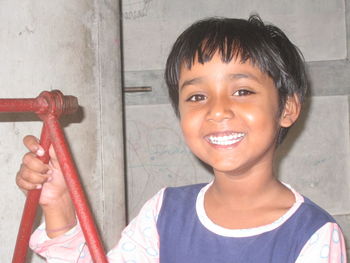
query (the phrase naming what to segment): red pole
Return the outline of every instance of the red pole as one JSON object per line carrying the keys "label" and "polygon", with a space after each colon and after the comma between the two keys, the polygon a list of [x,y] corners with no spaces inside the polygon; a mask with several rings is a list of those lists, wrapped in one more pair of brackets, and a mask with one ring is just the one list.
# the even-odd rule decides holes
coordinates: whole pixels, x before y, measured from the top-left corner
{"label": "red pole", "polygon": [[[35,112],[44,122],[40,143],[47,152],[51,142],[57,154],[58,159],[77,213],[88,246],[94,263],[107,263],[105,253],[91,214],[89,207],[79,180],[78,174],[70,154],[68,144],[67,144],[62,130],[57,119],[63,114],[69,114],[75,112],[79,106],[76,98],[71,96],[65,96],[58,90],[49,92],[42,92],[36,99],[0,99],[0,112]],[[33,225],[41,191],[39,190],[31,190],[28,194],[17,239],[12,263],[22,263],[25,261],[29,240]],[[42,160],[47,163],[48,159],[46,155]]]}
{"label": "red pole", "polygon": [[[20,263],[25,262],[26,257],[27,253],[30,236],[32,231],[35,220],[38,204],[40,198],[41,190],[32,190],[28,192],[28,193],[25,205],[23,212],[19,230],[16,243],[15,250],[12,260],[13,263]],[[42,130],[40,141],[41,145],[45,151],[45,156],[39,157],[44,163],[48,163],[49,159],[49,155],[48,152],[50,144],[49,129],[48,131],[47,125],[44,124]]]}
{"label": "red pole", "polygon": [[48,104],[46,100],[41,97],[37,97],[39,98],[31,99],[0,99],[0,112],[38,112],[47,111],[48,107]]}
{"label": "red pole", "polygon": [[79,221],[91,255],[95,263],[107,263],[107,261],[103,247],[93,220],[93,218],[86,200],[83,189],[81,186],[77,170],[70,154],[69,148],[66,142],[64,134],[57,119],[52,116],[48,116],[45,121],[48,127],[50,133],[51,141],[57,155],[58,160],[63,173],[74,204]]}

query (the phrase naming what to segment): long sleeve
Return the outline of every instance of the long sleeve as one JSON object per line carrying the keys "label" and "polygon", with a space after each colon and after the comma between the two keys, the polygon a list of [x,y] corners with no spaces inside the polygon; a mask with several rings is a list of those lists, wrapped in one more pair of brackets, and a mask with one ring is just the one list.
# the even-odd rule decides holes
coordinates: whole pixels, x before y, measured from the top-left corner
{"label": "long sleeve", "polygon": [[91,263],[91,258],[86,246],[84,237],[81,229],[79,224],[75,227],[63,235],[53,239],[50,239],[46,234],[45,228],[45,224],[41,224],[32,235],[30,242],[30,247],[38,254],[45,258],[50,263],[73,263],[77,262],[82,263]]}
{"label": "long sleeve", "polygon": [[[154,263],[159,262],[159,239],[156,226],[157,219],[162,203],[164,188],[148,201],[147,201],[136,218],[123,230],[120,240],[116,246],[108,253],[107,258],[110,263],[122,263],[126,262],[145,263]],[[79,224],[65,234],[57,238],[51,239],[46,235],[45,226],[43,223],[33,234],[30,241],[30,247],[37,253],[46,259],[48,263],[91,263],[92,260],[81,229]]]}
{"label": "long sleeve", "polygon": [[147,263],[155,263],[159,262],[159,238],[156,225],[157,220],[163,199],[163,194],[164,190],[162,190],[145,204],[138,215],[125,229],[117,246],[111,250],[108,254],[109,261],[114,263],[124,262]]}
{"label": "long sleeve", "polygon": [[346,251],[344,238],[341,230],[339,226],[335,223],[327,223],[318,230],[312,236],[305,245],[295,263],[343,263],[347,262],[346,259]]}

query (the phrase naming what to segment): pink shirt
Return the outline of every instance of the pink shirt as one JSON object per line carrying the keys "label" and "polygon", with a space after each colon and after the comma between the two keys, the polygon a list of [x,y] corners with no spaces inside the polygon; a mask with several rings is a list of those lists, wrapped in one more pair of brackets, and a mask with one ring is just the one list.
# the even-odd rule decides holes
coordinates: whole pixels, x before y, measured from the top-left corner
{"label": "pink shirt", "polygon": [[[109,262],[114,263],[155,263],[159,262],[159,240],[156,225],[157,220],[162,204],[164,189],[162,189],[144,205],[139,214],[123,231],[120,241],[107,255]],[[80,226],[78,225],[62,236],[52,239],[48,238],[45,230],[45,226],[43,223],[32,235],[30,243],[30,247],[37,253],[44,257],[50,263],[91,263],[92,261],[83,235]],[[303,248],[295,263],[346,263],[346,252],[344,238],[341,230],[336,223],[326,223],[310,238]],[[197,198],[196,209],[201,222],[208,229],[218,234],[229,236],[235,235],[235,230],[241,237],[243,231],[238,230],[226,229],[216,225],[206,216],[204,209],[204,195],[209,185],[202,189]],[[292,189],[295,196],[296,202],[283,217],[283,220],[278,220],[265,226],[254,228],[243,232],[249,235],[254,233],[258,234],[276,228],[285,222],[285,220],[292,216],[304,200],[303,197]]]}

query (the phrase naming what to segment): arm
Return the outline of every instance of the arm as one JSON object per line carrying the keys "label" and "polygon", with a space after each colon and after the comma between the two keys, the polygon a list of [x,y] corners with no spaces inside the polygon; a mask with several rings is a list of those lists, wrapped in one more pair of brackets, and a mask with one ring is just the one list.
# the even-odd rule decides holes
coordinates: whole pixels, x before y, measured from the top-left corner
{"label": "arm", "polygon": [[[159,263],[159,239],[156,227],[156,223],[163,199],[163,194],[164,190],[161,190],[145,204],[138,215],[124,230],[121,238],[119,242],[107,255],[110,263],[140,262],[147,263]],[[91,258],[81,230],[79,224],[65,234],[53,239],[47,237],[44,224],[33,233],[30,244],[31,248],[37,253],[46,258],[49,263],[77,262],[78,263],[91,263]]]}
{"label": "arm", "polygon": [[346,253],[344,237],[340,228],[336,223],[332,223],[330,222],[321,227],[319,230],[315,232],[305,245],[300,253],[299,257],[297,258],[296,263],[307,263],[311,262],[316,263],[346,263]]}
{"label": "arm", "polygon": [[79,224],[64,234],[57,237],[51,239],[47,236],[45,228],[45,224],[40,225],[31,236],[29,247],[36,253],[40,255],[45,258],[47,263],[61,263],[65,262],[68,263],[72,262],[81,263],[92,263],[92,261],[82,232]]}
{"label": "arm", "polygon": [[[51,160],[48,166],[44,164],[36,157],[43,154],[42,149],[35,138],[31,136],[27,136],[24,140],[25,145],[31,151],[25,155],[19,172],[16,179],[18,186],[25,191],[37,188],[42,188],[42,193],[39,201],[43,210],[46,224],[41,225],[33,234],[30,242],[30,246],[33,250],[47,259],[47,262],[53,263],[74,262],[84,263],[91,262],[91,258],[82,232],[79,225],[73,226],[75,223],[75,211],[54,152],[51,148],[50,153]],[[156,225],[157,218],[160,210],[163,197],[163,189],[146,203],[138,215],[122,233],[122,237],[119,243],[108,255],[109,261],[117,263],[126,262],[130,260],[136,260],[136,262],[158,262],[159,240]]]}

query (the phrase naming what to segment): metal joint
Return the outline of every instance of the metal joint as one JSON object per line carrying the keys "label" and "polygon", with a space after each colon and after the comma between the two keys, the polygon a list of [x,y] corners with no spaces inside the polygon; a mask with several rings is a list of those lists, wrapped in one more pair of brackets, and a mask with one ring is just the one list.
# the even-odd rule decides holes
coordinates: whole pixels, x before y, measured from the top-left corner
{"label": "metal joint", "polygon": [[35,113],[44,121],[48,115],[52,115],[58,118],[62,115],[75,113],[79,107],[77,98],[73,96],[64,96],[61,91],[57,90],[51,91],[45,91],[41,93],[36,99],[36,105],[38,109]]}

